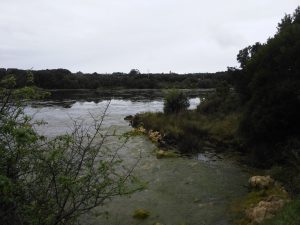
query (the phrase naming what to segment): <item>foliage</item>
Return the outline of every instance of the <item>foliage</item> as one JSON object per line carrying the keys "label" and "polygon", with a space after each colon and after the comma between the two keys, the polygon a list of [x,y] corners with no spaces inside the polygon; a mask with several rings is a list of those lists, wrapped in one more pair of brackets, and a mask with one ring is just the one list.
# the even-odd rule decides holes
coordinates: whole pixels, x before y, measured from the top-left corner
{"label": "foliage", "polygon": [[230,90],[230,85],[226,82],[219,82],[217,86],[216,91],[209,95],[198,105],[197,110],[199,113],[208,114],[213,114],[221,116],[224,115],[229,114],[233,112],[238,111],[239,99],[236,93]]}
{"label": "foliage", "polygon": [[289,138],[287,142],[281,143],[283,144],[279,147],[282,149],[283,153],[283,157],[285,158],[285,162],[280,164],[274,165],[272,167],[268,172],[269,174],[277,180],[285,184],[285,187],[291,194],[296,195],[300,193],[300,142],[299,138]]}
{"label": "foliage", "polygon": [[163,137],[163,143],[171,147],[175,147],[183,153],[187,153],[198,152],[204,147],[213,145],[218,146],[218,150],[221,150],[225,147],[237,144],[234,136],[238,127],[240,114],[229,114],[222,117],[211,115],[205,115],[194,110],[194,111],[189,110],[178,114],[150,113],[137,114],[133,119],[132,125],[138,128],[141,124],[147,130],[151,130],[158,131]]}
{"label": "foliage", "polygon": [[34,122],[31,117],[26,115],[23,108],[24,100],[35,98],[40,95],[34,87],[25,87],[21,89],[12,89],[15,82],[13,77],[8,77],[1,82],[0,137],[0,223],[4,225],[9,224],[37,224],[50,225],[69,224],[75,222],[79,216],[97,206],[102,205],[112,197],[131,193],[141,187],[135,183],[131,184],[136,179],[131,175],[133,167],[129,170],[122,167],[122,163],[118,153],[124,144],[114,149],[108,149],[105,142],[115,135],[101,129],[107,108],[101,118],[93,117],[94,122],[91,126],[74,120],[74,128],[72,132],[52,139],[39,135],[34,129],[43,122]]}
{"label": "foliage", "polygon": [[262,45],[258,42],[251,46],[249,46],[239,51],[238,55],[237,56],[237,60],[240,64],[241,69],[242,68],[245,68],[250,60],[258,51],[261,47]]}
{"label": "foliage", "polygon": [[129,73],[129,75],[140,75],[141,74],[139,70],[137,69],[132,69]]}
{"label": "foliage", "polygon": [[[134,70],[128,74],[118,72],[110,74],[97,74],[99,73],[85,74],[80,72],[76,73],[71,73],[70,71],[63,69],[54,69],[52,70],[42,70],[32,71],[34,79],[34,85],[41,88],[50,89],[114,89],[118,88],[135,89],[153,89],[176,88],[214,88],[217,82],[228,79],[227,72],[207,73],[179,74],[153,73],[142,74],[135,70]],[[16,81],[16,87],[20,88],[26,86],[26,76],[27,72],[25,70],[13,69],[0,69],[0,80],[4,77],[10,74],[14,74]]]}
{"label": "foliage", "polygon": [[[290,137],[299,138],[300,114],[300,106],[299,93],[300,81],[299,77],[300,71],[300,23],[299,19],[300,15],[300,8],[298,8],[293,15],[286,15],[278,26],[278,30],[276,34],[273,38],[269,38],[266,44],[261,44],[257,43],[240,51],[238,59],[241,65],[241,69],[230,69],[229,74],[231,74],[235,88],[240,98],[240,102],[243,106],[243,114],[239,128],[240,135],[247,147],[252,151],[256,158],[263,162],[275,160],[281,160],[285,153],[283,152],[291,151],[282,147],[282,143],[287,142]],[[272,154],[272,160],[268,160]]]}
{"label": "foliage", "polygon": [[178,113],[187,110],[190,104],[189,105],[189,100],[187,96],[181,91],[177,90],[173,89],[175,90],[169,90],[164,99],[164,113]]}

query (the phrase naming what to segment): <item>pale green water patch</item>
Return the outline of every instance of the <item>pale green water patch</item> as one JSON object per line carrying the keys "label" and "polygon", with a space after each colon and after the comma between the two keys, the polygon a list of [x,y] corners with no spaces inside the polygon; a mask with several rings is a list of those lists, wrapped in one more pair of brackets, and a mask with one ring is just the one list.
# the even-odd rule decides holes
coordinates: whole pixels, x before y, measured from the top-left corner
{"label": "pale green water patch", "polygon": [[[248,177],[234,162],[227,159],[222,159],[215,161],[202,161],[185,158],[157,159],[154,154],[155,146],[144,137],[135,137],[127,143],[127,147],[122,153],[126,163],[131,164],[141,153],[141,159],[135,170],[135,174],[147,184],[146,188],[142,191],[129,196],[121,197],[114,199],[104,207],[100,207],[94,211],[98,213],[105,211],[110,213],[106,216],[95,216],[91,214],[84,216],[82,224],[130,225],[136,225],[151,224],[159,222],[165,225],[174,225],[184,223],[191,225],[199,225],[203,224],[212,225],[224,225],[231,224],[228,208],[230,203],[235,199],[245,194],[247,190],[245,187]],[[150,212],[150,216],[144,220],[139,220],[132,217],[135,209],[143,208]]]}

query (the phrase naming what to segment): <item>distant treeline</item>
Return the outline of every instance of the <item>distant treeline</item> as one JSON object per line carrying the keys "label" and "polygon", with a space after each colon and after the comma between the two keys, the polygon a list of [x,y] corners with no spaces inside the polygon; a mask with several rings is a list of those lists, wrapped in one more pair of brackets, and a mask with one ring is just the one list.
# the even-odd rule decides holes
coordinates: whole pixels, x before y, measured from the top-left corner
{"label": "distant treeline", "polygon": [[82,72],[73,73],[68,70],[64,69],[41,70],[31,71],[16,69],[4,69],[3,67],[0,71],[0,80],[6,76],[12,74],[16,77],[17,87],[22,87],[26,85],[27,81],[28,72],[32,73],[35,85],[41,88],[50,89],[86,89],[109,88],[146,89],[175,88],[214,88],[220,81],[227,80],[227,72],[207,73],[180,74],[172,73],[142,74],[137,70],[131,70],[130,73],[123,73],[101,74],[96,73],[88,74],[80,73]]}

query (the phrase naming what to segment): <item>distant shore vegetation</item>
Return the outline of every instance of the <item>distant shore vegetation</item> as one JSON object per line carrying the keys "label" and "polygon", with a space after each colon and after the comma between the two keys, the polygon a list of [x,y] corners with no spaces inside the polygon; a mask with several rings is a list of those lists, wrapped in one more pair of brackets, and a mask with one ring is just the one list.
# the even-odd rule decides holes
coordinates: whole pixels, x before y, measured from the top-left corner
{"label": "distant shore vegetation", "polygon": [[[205,73],[200,73],[180,74],[169,72],[171,73],[155,73],[141,74],[138,70],[134,69],[127,73],[116,72],[111,74],[101,74],[95,73],[89,74],[85,74],[81,72],[73,73],[65,69],[52,69],[50,70],[31,70],[34,80],[34,85],[41,88],[48,89],[122,89],[120,88],[129,89],[153,89],[176,88],[182,89],[183,88],[188,88],[192,89],[197,88],[214,88],[220,80],[228,80],[227,72]],[[23,70],[10,68],[6,69],[4,68],[0,68],[0,79],[12,74],[15,76],[17,89],[26,85],[26,78],[27,70]]]}

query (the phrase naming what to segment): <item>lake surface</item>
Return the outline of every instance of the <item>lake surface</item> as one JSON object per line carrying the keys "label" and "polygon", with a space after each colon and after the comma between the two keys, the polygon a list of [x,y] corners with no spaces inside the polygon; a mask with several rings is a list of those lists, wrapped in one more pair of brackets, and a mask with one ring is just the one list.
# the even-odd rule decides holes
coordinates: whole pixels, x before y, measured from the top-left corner
{"label": "lake surface", "polygon": [[[245,185],[249,176],[235,161],[225,156],[215,157],[210,157],[209,154],[200,153],[194,158],[181,157],[169,159],[157,159],[155,155],[156,146],[143,136],[139,136],[130,139],[124,148],[120,153],[126,166],[130,166],[139,161],[133,173],[147,184],[144,190],[128,196],[115,198],[104,206],[96,208],[93,212],[83,216],[81,220],[81,224],[90,225],[151,225],[156,222],[166,225],[178,225],[182,224],[193,225],[231,225],[229,213],[229,203],[247,193]],[[71,130],[73,120],[83,120],[91,124],[91,115],[100,115],[109,103],[109,108],[104,125],[105,129],[114,129],[121,133],[126,132],[132,129],[124,119],[125,116],[148,111],[163,111],[163,92],[156,90],[128,90],[111,93],[111,97],[100,92],[87,93],[86,91],[63,94],[55,93],[53,99],[36,103],[26,108],[27,113],[33,115],[35,119],[44,119],[48,124],[43,127],[38,128],[39,132],[49,136],[54,136]],[[191,109],[195,109],[207,92],[203,90],[186,90],[186,94],[190,97]],[[150,211],[150,217],[142,221],[132,218],[133,211],[140,208]],[[113,146],[120,144],[118,139],[112,139],[108,145]],[[103,215],[104,211],[109,213]]]}

